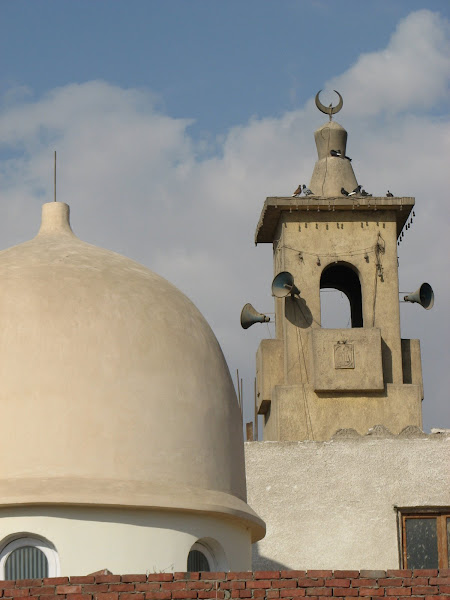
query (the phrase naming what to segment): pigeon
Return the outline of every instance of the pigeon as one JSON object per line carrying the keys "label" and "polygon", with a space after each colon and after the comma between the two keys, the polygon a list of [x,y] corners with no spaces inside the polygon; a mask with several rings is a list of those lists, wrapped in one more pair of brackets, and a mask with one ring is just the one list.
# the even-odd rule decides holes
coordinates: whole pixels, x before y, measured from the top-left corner
{"label": "pigeon", "polygon": [[393,197],[394,195],[388,190],[386,194],[386,197]]}
{"label": "pigeon", "polygon": [[341,190],[341,194],[345,196],[349,196],[349,192],[347,192],[342,186]]}
{"label": "pigeon", "polygon": [[303,185],[303,192],[305,195],[306,196],[313,195],[313,193],[310,189],[305,186],[307,185]]}
{"label": "pigeon", "polygon": [[362,186],[360,185],[358,185],[353,191],[348,194],[350,196],[359,194],[361,190]]}
{"label": "pigeon", "polygon": [[366,197],[370,197],[373,195],[368,193],[363,189],[361,191],[361,196]]}
{"label": "pigeon", "polygon": [[343,157],[351,162],[352,160],[350,157],[346,156]]}
{"label": "pigeon", "polygon": [[299,184],[295,191],[292,195],[292,197],[298,196],[301,195],[302,191],[302,186],[303,185]]}
{"label": "pigeon", "polygon": [[337,157],[341,157],[342,155],[341,151],[339,150],[331,150],[330,153],[331,156]]}

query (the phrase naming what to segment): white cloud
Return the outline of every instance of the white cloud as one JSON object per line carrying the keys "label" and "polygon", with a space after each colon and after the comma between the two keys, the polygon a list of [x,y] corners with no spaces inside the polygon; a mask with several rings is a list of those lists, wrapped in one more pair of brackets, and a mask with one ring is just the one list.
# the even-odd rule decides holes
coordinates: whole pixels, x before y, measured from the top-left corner
{"label": "white cloud", "polygon": [[[268,328],[256,325],[245,332],[239,328],[239,314],[244,302],[251,301],[259,311],[274,311],[269,289],[273,274],[271,245],[254,247],[253,236],[265,196],[290,195],[298,184],[309,182],[316,156],[312,131],[324,121],[310,100],[304,108],[270,119],[252,119],[249,123],[232,128],[218,144],[219,154],[203,158],[203,150],[188,135],[189,120],[174,119],[157,111],[154,95],[141,90],[127,90],[99,81],[55,89],[37,101],[22,96],[4,105],[0,117],[0,149],[8,158],[0,164],[2,199],[0,230],[3,248],[33,236],[38,227],[40,204],[52,199],[52,149],[58,150],[58,199],[71,204],[73,229],[83,239],[133,257],[178,285],[202,310],[220,340],[233,375],[237,366],[246,379],[247,396],[252,395],[255,354],[259,339],[268,336]],[[404,337],[421,337],[427,397],[424,409],[427,425],[450,425],[446,392],[450,383],[445,357],[447,352],[443,328],[447,320],[443,310],[450,304],[450,292],[446,274],[448,250],[447,165],[450,136],[450,121],[422,113],[425,108],[434,106],[447,90],[449,79],[448,24],[430,11],[418,11],[401,22],[386,49],[359,58],[355,65],[327,85],[344,95],[344,108],[338,119],[349,132],[348,151],[357,177],[371,193],[383,195],[389,188],[399,195],[417,196],[417,218],[400,249],[400,282],[408,291],[427,278],[437,291],[436,309],[426,314],[420,307],[402,305]]]}

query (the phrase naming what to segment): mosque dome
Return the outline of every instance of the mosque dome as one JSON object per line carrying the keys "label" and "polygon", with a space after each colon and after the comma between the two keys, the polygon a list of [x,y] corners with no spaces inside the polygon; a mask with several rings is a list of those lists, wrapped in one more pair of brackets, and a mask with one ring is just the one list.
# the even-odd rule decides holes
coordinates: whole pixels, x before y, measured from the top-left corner
{"label": "mosque dome", "polygon": [[0,312],[3,321],[0,342],[0,402],[3,426],[0,438],[0,495],[3,506],[64,505],[173,511],[222,518],[247,530],[253,542],[264,535],[264,524],[246,503],[246,490],[241,416],[230,374],[220,347],[209,325],[189,299],[163,278],[130,259],[79,240],[69,226],[69,207],[62,202],[44,204],[41,229],[35,239],[0,252]]}

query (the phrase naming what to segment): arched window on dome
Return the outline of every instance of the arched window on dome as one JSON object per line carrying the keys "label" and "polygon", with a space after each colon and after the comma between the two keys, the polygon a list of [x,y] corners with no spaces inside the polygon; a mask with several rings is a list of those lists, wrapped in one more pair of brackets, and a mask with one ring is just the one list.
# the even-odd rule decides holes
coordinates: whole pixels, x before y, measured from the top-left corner
{"label": "arched window on dome", "polygon": [[228,567],[224,551],[218,542],[211,538],[202,538],[193,544],[189,552],[187,560],[187,572],[213,571],[227,571]]}
{"label": "arched window on dome", "polygon": [[0,579],[5,580],[36,579],[47,577],[54,577],[59,575],[59,562],[57,552],[51,543],[45,540],[34,537],[17,537],[11,541],[11,537],[3,547],[0,553]]}
{"label": "arched window on dome", "polygon": [[[361,287],[358,273],[355,267],[345,262],[339,262],[326,266],[322,273],[320,282],[321,320],[322,327],[339,329],[349,327],[355,328],[363,327],[362,298]],[[341,292],[341,295],[328,292],[337,292]]]}

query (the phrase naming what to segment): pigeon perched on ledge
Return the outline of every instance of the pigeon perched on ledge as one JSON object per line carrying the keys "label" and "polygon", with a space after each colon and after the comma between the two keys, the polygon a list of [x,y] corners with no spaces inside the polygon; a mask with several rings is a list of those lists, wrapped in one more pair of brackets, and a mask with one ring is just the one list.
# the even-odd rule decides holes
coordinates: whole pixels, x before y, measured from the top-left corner
{"label": "pigeon perched on ledge", "polygon": [[305,186],[307,185],[303,185],[303,192],[305,195],[306,196],[313,195],[313,193],[310,189]]}
{"label": "pigeon perched on ledge", "polygon": [[361,190],[362,185],[358,185],[353,191],[348,194],[350,196],[359,194]]}
{"label": "pigeon perched on ledge", "polygon": [[394,195],[388,190],[386,194],[386,197],[394,197]]}
{"label": "pigeon perched on ledge", "polygon": [[341,190],[341,194],[348,197],[349,196],[349,192],[347,191],[342,187]]}
{"label": "pigeon perched on ledge", "polygon": [[341,157],[342,155],[341,151],[339,150],[333,150],[333,148],[330,152],[330,155],[336,157]]}
{"label": "pigeon perched on ledge", "polygon": [[293,197],[301,195],[302,191],[302,186],[300,183],[297,188],[293,194],[292,193],[292,197]]}
{"label": "pigeon perched on ledge", "polygon": [[363,188],[361,191],[361,196],[366,197],[372,197],[372,194],[367,193]]}

